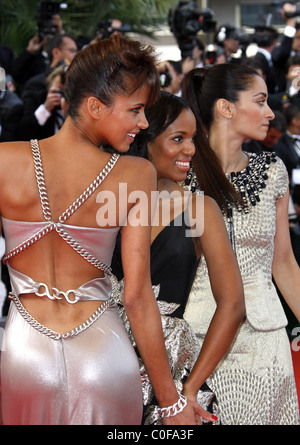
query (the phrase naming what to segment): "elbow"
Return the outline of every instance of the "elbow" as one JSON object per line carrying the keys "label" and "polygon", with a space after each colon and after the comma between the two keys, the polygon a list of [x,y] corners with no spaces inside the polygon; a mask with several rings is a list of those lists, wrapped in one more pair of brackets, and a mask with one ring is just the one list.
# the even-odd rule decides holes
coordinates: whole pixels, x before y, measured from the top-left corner
{"label": "elbow", "polygon": [[238,326],[244,322],[246,318],[246,309],[244,297],[244,292],[240,292],[236,298],[230,301],[227,301],[227,304],[223,305],[223,309],[226,313],[226,317],[231,320],[234,325]]}
{"label": "elbow", "polygon": [[246,319],[246,310],[245,303],[243,302],[239,304],[238,304],[236,308],[235,309],[235,316],[238,323],[238,324],[242,324]]}
{"label": "elbow", "polygon": [[231,309],[233,318],[236,320],[237,324],[240,324],[244,322],[246,318],[246,309],[244,296],[244,292],[242,291],[240,294],[239,298],[233,303]]}

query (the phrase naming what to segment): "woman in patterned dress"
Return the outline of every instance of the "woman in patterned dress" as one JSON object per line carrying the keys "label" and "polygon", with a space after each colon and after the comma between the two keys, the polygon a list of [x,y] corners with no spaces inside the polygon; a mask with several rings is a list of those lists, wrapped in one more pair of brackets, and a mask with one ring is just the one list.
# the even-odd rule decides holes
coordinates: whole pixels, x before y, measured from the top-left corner
{"label": "woman in patterned dress", "polygon": [[[252,68],[229,64],[223,64],[207,69],[194,69],[184,78],[183,95],[189,102],[198,120],[198,131],[207,133],[211,150],[196,153],[200,164],[194,163],[194,173],[190,172],[187,188],[199,188],[214,197],[221,206],[229,235],[237,257],[243,281],[247,320],[241,327],[230,349],[211,376],[211,383],[218,401],[220,420],[222,424],[246,425],[263,424],[299,424],[298,403],[289,342],[285,328],[287,320],[272,280],[273,276],[277,286],[296,316],[300,321],[300,272],[291,247],[288,220],[288,176],[282,161],[270,153],[248,154],[242,151],[242,143],[248,139],[264,140],[269,124],[274,115],[267,103],[267,89],[264,81]],[[184,317],[189,321],[202,344],[215,308],[215,303],[209,283],[206,264],[203,260],[199,266]],[[215,175],[215,185],[207,185],[206,178],[201,175],[201,162],[208,162]],[[240,199],[233,198],[231,193],[217,186],[219,182],[225,175],[238,193]]]}

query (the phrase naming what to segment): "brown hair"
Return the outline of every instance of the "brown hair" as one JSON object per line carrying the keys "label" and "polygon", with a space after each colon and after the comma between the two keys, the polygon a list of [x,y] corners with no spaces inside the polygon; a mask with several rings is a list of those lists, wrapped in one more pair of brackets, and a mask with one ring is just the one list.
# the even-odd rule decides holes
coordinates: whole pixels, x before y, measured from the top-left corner
{"label": "brown hair", "polygon": [[114,35],[108,39],[91,44],[77,53],[67,70],[65,90],[66,99],[69,105],[69,115],[75,120],[78,116],[78,109],[83,99],[89,96],[94,96],[101,100],[105,105],[109,106],[113,103],[115,95],[130,95],[145,85],[149,88],[148,104],[153,103],[157,99],[160,89],[159,77],[156,67],[156,55],[152,46],[144,46],[138,41],[130,40],[120,35]]}

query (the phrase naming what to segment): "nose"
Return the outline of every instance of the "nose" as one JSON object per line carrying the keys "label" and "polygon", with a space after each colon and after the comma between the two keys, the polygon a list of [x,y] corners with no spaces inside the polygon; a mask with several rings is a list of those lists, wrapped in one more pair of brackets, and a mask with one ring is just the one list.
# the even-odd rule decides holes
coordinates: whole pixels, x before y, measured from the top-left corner
{"label": "nose", "polygon": [[183,151],[186,156],[190,156],[190,157],[194,156],[195,152],[195,144],[193,139],[188,139],[185,144],[184,149]]}
{"label": "nose", "polygon": [[138,123],[138,127],[141,129],[147,129],[149,125],[149,124],[146,118],[144,111],[143,111],[141,112],[140,113],[140,118]]}
{"label": "nose", "polygon": [[267,105],[266,116],[269,120],[273,120],[275,117],[275,115],[271,108],[270,108],[268,104]]}

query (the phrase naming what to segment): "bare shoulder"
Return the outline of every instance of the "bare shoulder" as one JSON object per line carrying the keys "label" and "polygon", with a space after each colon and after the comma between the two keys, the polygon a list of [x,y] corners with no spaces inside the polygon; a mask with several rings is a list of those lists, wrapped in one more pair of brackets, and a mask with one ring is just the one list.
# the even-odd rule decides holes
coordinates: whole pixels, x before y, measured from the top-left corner
{"label": "bare shoulder", "polygon": [[122,177],[124,176],[127,181],[133,181],[136,185],[140,185],[146,182],[146,183],[154,181],[156,182],[156,170],[152,163],[148,160],[143,158],[133,156],[125,155],[121,156],[118,162],[119,164],[119,170]]}
{"label": "bare shoulder", "polygon": [[30,149],[30,142],[26,141],[22,142],[6,142],[0,143],[0,168],[2,172],[9,172],[13,171],[18,168],[18,165],[22,165],[23,169],[25,167],[24,162],[26,162],[26,159],[31,159],[32,157]]}
{"label": "bare shoulder", "polygon": [[0,154],[8,152],[9,153],[13,153],[22,150],[27,147],[30,146],[30,142],[28,141],[18,141],[14,142],[4,142],[0,143]]}
{"label": "bare shoulder", "polygon": [[221,211],[216,201],[212,198],[203,194],[204,195],[201,195],[193,194],[193,205],[195,205],[198,198],[200,195],[203,202],[203,208],[205,215],[206,219],[208,217],[220,216],[221,215]]}
{"label": "bare shoulder", "polygon": [[126,155],[122,155],[124,156],[120,156],[119,162],[121,162],[124,166],[128,166],[128,168],[132,168],[135,169],[136,167],[143,168],[147,168],[151,169],[155,171],[155,169],[152,163],[148,160],[144,158],[136,156]]}

